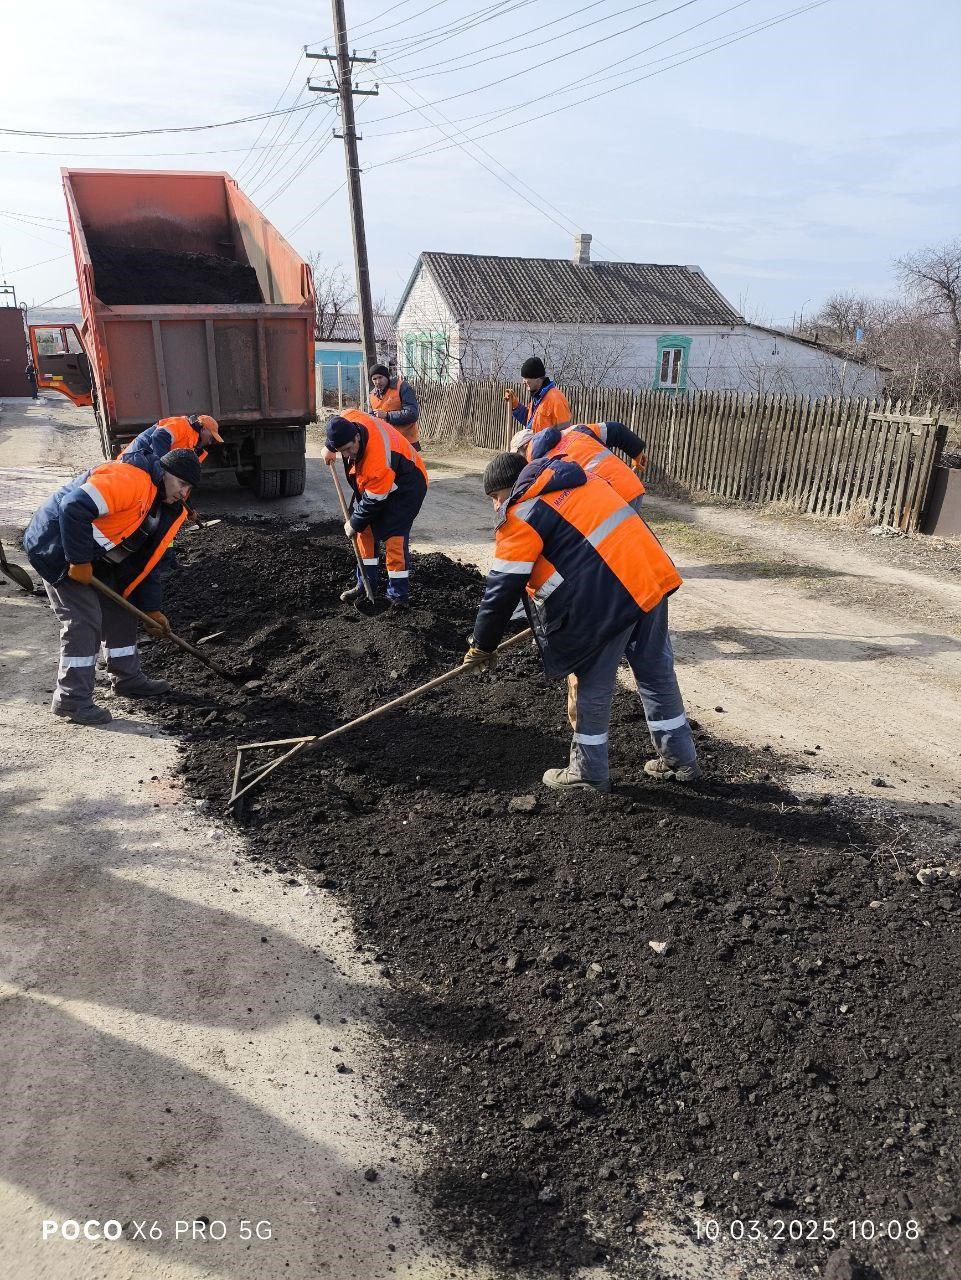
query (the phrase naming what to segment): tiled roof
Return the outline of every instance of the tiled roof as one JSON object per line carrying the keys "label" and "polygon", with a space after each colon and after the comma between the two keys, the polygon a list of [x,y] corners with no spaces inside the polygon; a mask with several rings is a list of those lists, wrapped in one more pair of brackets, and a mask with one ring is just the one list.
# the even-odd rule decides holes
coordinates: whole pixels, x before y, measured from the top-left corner
{"label": "tiled roof", "polygon": [[540,259],[434,252],[423,252],[418,261],[428,268],[451,308],[460,320],[527,323],[638,325],[742,325],[743,317],[730,305],[698,268],[688,266],[600,261],[581,265],[565,259]]}
{"label": "tiled roof", "polygon": [[[344,342],[360,342],[359,317],[357,313],[343,313],[337,317],[333,326],[333,330],[328,336],[326,340]],[[379,313],[374,313],[374,320],[375,338],[377,342],[389,344],[394,340],[393,324],[390,317]]]}

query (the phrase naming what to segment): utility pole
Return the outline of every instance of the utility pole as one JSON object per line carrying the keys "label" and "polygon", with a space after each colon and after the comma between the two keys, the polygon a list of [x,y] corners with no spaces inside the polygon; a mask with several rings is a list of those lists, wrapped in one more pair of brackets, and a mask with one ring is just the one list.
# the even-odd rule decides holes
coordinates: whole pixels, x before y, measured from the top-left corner
{"label": "utility pole", "polygon": [[377,56],[363,57],[348,52],[346,24],[343,0],[332,0],[332,11],[337,53],[331,53],[325,48],[322,54],[306,54],[310,58],[328,61],[336,70],[334,82],[322,85],[307,84],[310,91],[339,95],[342,133],[333,135],[344,140],[355,265],[356,286],[365,377],[369,374],[370,367],[377,362],[377,354],[359,166],[353,96],[377,96],[379,88],[363,90],[351,82],[354,64],[374,64]]}

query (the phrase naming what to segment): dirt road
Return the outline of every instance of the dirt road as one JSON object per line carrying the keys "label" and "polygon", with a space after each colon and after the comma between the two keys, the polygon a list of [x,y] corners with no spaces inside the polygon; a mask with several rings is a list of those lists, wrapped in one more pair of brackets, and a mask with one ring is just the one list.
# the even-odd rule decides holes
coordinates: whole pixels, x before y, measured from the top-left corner
{"label": "dirt road", "polygon": [[[380,979],[329,895],[252,873],[214,815],[190,805],[176,781],[177,746],[145,719],[120,717],[109,730],[92,733],[53,722],[45,711],[58,650],[53,619],[43,602],[0,585],[0,786],[6,890],[0,910],[0,1168],[0,1268],[19,1277],[271,1275],[351,1277],[460,1275],[418,1233],[424,1215],[410,1184],[417,1170],[416,1135],[387,1136],[367,1074]],[[952,817],[958,792],[961,671],[958,587],[931,574],[850,559],[833,561],[819,540],[738,513],[651,502],[651,520],[681,564],[687,582],[671,607],[689,712],[721,735],[798,754],[798,790],[852,792]],[[0,535],[5,542],[60,479],[98,461],[97,438],[87,412],[27,402],[0,414]],[[430,456],[432,486],[414,544],[487,565],[492,516],[478,484],[484,456]],[[90,1218],[157,1223],[163,1238],[92,1244],[42,1239],[43,1221]],[[296,521],[337,514],[313,432],[307,494],[268,507]],[[219,485],[197,501],[206,515],[250,508],[249,495]],[[176,1222],[224,1221],[224,1242],[176,1240]],[[243,1238],[240,1222],[270,1222],[270,1239]]]}

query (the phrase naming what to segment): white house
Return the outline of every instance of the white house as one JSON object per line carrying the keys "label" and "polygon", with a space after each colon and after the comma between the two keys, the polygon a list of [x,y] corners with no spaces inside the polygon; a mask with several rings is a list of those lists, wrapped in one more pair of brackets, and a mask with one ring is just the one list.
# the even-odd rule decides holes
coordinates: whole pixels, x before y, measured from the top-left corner
{"label": "white house", "polygon": [[746,321],[696,266],[591,261],[590,234],[576,236],[574,258],[566,260],[434,252],[421,253],[394,315],[400,370],[407,375],[442,380],[461,377],[517,380],[523,359],[537,353],[557,382],[572,386],[639,386],[670,390],[724,389],[758,393],[873,396],[882,391],[886,371],[820,344]]}

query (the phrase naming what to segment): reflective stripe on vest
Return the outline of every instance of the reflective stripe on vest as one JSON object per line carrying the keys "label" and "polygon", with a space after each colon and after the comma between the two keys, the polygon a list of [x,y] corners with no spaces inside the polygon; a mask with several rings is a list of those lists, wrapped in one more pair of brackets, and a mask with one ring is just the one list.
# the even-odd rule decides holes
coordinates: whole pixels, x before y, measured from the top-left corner
{"label": "reflective stripe on vest", "polygon": [[588,475],[600,476],[611,486],[622,500],[629,503],[642,496],[646,491],[636,472],[599,441],[595,433],[605,424],[595,424],[587,428],[571,427],[564,431],[560,443],[546,456],[565,456],[580,464]]}
{"label": "reflective stripe on vest", "polygon": [[146,471],[120,460],[103,464],[91,471],[81,489],[94,503],[99,513],[92,522],[92,533],[99,546],[105,551],[111,550],[138,529],[149,514],[157,495],[157,488]]}

